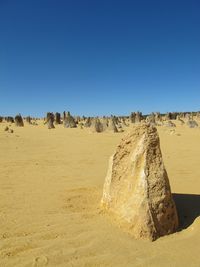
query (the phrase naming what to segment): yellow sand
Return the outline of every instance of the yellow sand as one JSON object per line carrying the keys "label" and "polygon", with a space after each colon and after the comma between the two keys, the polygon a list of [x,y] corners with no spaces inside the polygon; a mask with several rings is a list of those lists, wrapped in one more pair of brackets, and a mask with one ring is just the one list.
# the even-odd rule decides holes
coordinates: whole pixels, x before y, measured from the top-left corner
{"label": "yellow sand", "polygon": [[0,123],[0,266],[83,266],[87,267],[100,266],[134,266],[185,267],[200,266],[200,204],[200,164],[200,129],[190,129],[185,126],[178,126],[174,134],[170,128],[158,127],[165,165],[168,173],[173,193],[178,193],[175,197],[177,202],[182,225],[181,230],[177,233],[161,238],[154,242],[135,240],[123,232],[104,215],[99,211],[99,205],[108,164],[108,160],[123,134],[106,133],[98,134],[91,134],[85,129],[66,129],[61,126],[56,126],[56,129],[49,130],[40,122],[40,126],[33,126],[25,124],[25,128],[10,127],[14,130],[13,134],[3,131],[7,123]]}

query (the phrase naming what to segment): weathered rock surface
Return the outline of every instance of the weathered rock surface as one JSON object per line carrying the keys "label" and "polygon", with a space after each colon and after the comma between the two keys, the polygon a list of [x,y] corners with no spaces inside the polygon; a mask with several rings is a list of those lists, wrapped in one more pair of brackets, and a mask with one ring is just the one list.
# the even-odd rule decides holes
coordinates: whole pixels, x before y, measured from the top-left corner
{"label": "weathered rock surface", "polygon": [[107,211],[122,228],[136,238],[141,238],[153,240],[165,235],[175,232],[178,226],[178,218],[175,204],[172,197],[168,176],[163,163],[158,133],[155,127],[147,125],[137,125],[133,131],[123,138],[121,142],[118,146],[115,153],[110,159],[108,172],[105,181],[101,206],[103,210]]}

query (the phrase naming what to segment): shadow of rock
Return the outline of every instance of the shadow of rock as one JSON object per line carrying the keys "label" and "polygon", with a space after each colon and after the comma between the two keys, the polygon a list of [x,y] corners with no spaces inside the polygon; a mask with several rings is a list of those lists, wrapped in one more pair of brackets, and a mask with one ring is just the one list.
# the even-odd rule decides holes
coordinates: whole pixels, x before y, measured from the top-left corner
{"label": "shadow of rock", "polygon": [[176,204],[179,220],[179,231],[185,229],[191,225],[198,216],[200,216],[200,195],[192,194],[173,194],[173,197]]}

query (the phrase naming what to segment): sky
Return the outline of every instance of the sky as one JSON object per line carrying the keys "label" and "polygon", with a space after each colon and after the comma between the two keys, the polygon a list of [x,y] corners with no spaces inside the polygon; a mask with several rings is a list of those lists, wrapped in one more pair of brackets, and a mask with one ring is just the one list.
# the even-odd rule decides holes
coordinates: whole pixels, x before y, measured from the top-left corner
{"label": "sky", "polygon": [[62,0],[0,0],[0,116],[13,115],[20,113],[24,116],[43,116],[47,112],[61,112],[68,109],[72,114],[89,116],[117,114],[115,115],[125,115],[140,109],[144,114],[158,111],[162,112],[175,111],[196,111],[200,109],[200,0],[170,0],[166,1],[156,0]]}

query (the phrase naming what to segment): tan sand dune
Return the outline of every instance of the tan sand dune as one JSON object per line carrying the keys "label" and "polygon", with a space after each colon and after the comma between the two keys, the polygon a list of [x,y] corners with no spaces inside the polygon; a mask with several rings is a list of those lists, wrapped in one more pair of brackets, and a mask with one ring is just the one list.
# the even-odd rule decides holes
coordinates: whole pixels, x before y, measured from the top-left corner
{"label": "tan sand dune", "polygon": [[135,266],[139,267],[200,266],[200,255],[199,251],[200,241],[200,170],[199,162],[200,156],[199,142],[200,138],[200,129],[191,129],[185,125],[178,124],[175,129],[164,127],[158,127],[163,157],[178,210],[181,227],[179,232],[160,238],[154,242],[136,240],[120,229],[103,215],[99,207],[109,158],[113,153],[124,133],[116,134],[112,133],[90,134],[87,129],[71,128],[66,129],[61,125],[56,125],[56,129],[49,131],[41,119],[38,126],[30,125],[25,122],[24,127],[10,126],[15,132],[11,134],[4,130],[8,123],[0,123],[0,252],[0,266],[6,267],[17,266],[83,266],[87,267],[100,266]]}

